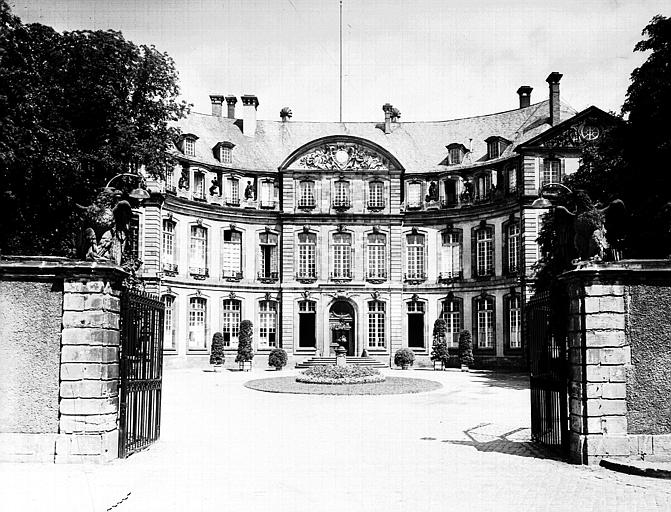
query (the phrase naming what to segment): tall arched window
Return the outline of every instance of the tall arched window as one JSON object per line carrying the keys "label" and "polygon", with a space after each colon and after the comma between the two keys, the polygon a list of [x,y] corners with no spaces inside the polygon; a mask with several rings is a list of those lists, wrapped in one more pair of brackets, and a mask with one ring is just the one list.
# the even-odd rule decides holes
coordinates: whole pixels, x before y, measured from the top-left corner
{"label": "tall arched window", "polygon": [[333,268],[332,277],[335,279],[351,279],[352,276],[351,269],[352,235],[348,233],[334,233],[332,237],[332,256]]}
{"label": "tall arched window", "polygon": [[459,334],[461,330],[462,322],[462,304],[461,300],[454,298],[450,299],[447,299],[442,302],[442,308],[440,317],[446,322],[446,335],[448,347],[453,348],[457,348],[458,346]]}
{"label": "tall arched window", "polygon": [[425,235],[412,233],[406,236],[407,262],[407,268],[406,279],[417,280],[422,280],[426,279],[425,266]]}
{"label": "tall arched window", "polygon": [[162,250],[163,270],[168,273],[175,274],[178,272],[178,267],[176,261],[176,242],[175,238],[176,230],[176,223],[171,219],[163,219],[162,225],[163,229],[162,234]]}
{"label": "tall arched window", "polygon": [[194,199],[198,199],[202,200],[205,199],[205,175],[201,172],[194,172],[194,182],[193,195]]}
{"label": "tall arched window", "polygon": [[188,348],[191,350],[202,350],[206,348],[206,311],[207,302],[205,298],[197,297],[193,297],[189,299],[189,309],[188,316],[189,320],[188,343]]}
{"label": "tall arched window", "polygon": [[386,279],[386,235],[379,233],[367,234],[367,279]]}
{"label": "tall arched window", "polygon": [[480,227],[474,231],[475,245],[474,243],[475,255],[475,273],[476,277],[481,277],[493,275],[494,271],[494,235],[493,228],[489,227]]}
{"label": "tall arched window", "polygon": [[277,234],[265,232],[266,233],[260,233],[259,237],[260,259],[259,258],[260,269],[258,273],[258,278],[268,280],[277,280],[279,276],[278,271],[278,259],[277,255],[278,251],[278,238]]}
{"label": "tall arched window", "polygon": [[507,304],[508,322],[508,348],[515,349],[521,348],[521,296],[518,294],[508,296]]}
{"label": "tall arched window", "polygon": [[224,342],[224,346],[233,348],[237,347],[241,317],[241,301],[234,299],[227,299],[223,301],[222,332]]}
{"label": "tall arched window", "polygon": [[298,266],[297,279],[316,279],[316,235],[312,233],[298,233]]}
{"label": "tall arched window", "polygon": [[368,301],[368,345],[370,349],[384,348],[385,344],[385,303],[379,300]]}
{"label": "tall arched window", "polygon": [[494,348],[495,336],[495,323],[494,298],[489,296],[485,297],[476,297],[474,301],[476,340],[476,347],[480,349],[490,349]]}
{"label": "tall arched window", "polygon": [[441,246],[440,269],[439,279],[450,281],[461,277],[461,231],[445,231],[441,233]]}
{"label": "tall arched window", "polygon": [[191,274],[197,277],[205,277],[209,275],[207,266],[208,264],[207,258],[208,248],[208,235],[206,227],[196,225],[192,225],[190,229],[191,237],[190,235],[189,269]]}
{"label": "tall arched window", "polygon": [[164,344],[163,346],[164,350],[176,350],[175,323],[175,297],[170,295],[165,295],[161,298],[165,308],[164,311]]}
{"label": "tall arched window", "polygon": [[259,313],[259,348],[266,348],[277,347],[277,302],[273,301],[265,300],[260,302]]}
{"label": "tall arched window", "polygon": [[240,279],[242,276],[242,233],[236,230],[229,229],[223,231],[222,252],[222,277]]}

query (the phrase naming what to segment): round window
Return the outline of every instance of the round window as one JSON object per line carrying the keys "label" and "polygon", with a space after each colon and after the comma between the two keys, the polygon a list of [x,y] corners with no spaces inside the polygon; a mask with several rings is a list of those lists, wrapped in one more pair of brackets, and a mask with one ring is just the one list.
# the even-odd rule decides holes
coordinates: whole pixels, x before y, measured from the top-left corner
{"label": "round window", "polygon": [[597,139],[600,135],[601,131],[599,127],[592,125],[587,124],[582,126],[581,130],[581,134],[584,140],[588,141],[592,141]]}

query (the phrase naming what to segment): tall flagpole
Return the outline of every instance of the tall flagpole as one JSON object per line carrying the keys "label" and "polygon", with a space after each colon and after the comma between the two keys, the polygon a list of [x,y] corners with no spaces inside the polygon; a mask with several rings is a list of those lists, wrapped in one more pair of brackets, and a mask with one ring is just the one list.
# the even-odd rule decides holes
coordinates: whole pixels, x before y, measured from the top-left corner
{"label": "tall flagpole", "polygon": [[339,49],[340,59],[340,84],[339,82],[340,90],[340,103],[339,101],[340,108],[340,112],[339,121],[342,122],[342,0],[339,1],[340,8],[340,45]]}

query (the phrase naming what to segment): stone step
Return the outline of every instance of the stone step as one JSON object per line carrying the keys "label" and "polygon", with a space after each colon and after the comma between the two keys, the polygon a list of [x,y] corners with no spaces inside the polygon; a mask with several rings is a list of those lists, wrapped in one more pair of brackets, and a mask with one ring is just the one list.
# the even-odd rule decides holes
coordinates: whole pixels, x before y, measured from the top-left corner
{"label": "stone step", "polygon": [[[384,368],[388,365],[372,357],[366,357],[348,356],[346,359],[347,364]],[[313,357],[296,364],[295,368],[306,368],[318,365],[333,365],[337,362],[335,357]]]}

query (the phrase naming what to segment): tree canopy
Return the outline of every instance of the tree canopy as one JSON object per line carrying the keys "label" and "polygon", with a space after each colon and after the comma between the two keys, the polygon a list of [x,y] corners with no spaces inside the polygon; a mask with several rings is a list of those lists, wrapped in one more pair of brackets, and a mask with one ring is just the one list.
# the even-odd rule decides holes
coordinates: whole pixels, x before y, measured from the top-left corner
{"label": "tree canopy", "polygon": [[71,255],[74,249],[74,227],[77,215],[76,204],[89,205],[108,180],[119,173],[144,169],[150,174],[160,176],[175,163],[168,152],[179,134],[175,122],[186,114],[187,104],[178,100],[179,91],[177,73],[172,59],[152,46],[133,44],[116,31],[76,31],[60,33],[47,26],[39,24],[24,24],[12,14],[5,0],[0,0],[0,182],[2,186],[0,201],[0,249],[1,253]]}

